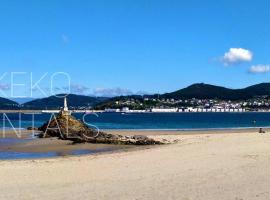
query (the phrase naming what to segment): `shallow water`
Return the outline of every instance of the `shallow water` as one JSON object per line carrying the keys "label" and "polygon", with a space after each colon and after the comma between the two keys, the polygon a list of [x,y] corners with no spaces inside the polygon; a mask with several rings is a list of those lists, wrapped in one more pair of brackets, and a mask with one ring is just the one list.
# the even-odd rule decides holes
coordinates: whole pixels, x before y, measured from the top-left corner
{"label": "shallow water", "polygon": [[34,139],[30,139],[10,138],[0,138],[0,160],[24,159],[29,159],[48,158],[53,157],[74,156],[90,154],[95,154],[105,152],[109,152],[114,151],[121,148],[110,147],[106,146],[95,149],[83,149],[85,148],[80,149],[60,150],[54,151],[34,152],[34,149],[31,149],[31,145],[28,149],[27,152],[19,151],[15,151],[13,150],[15,145],[27,142]]}
{"label": "shallow water", "polygon": [[58,156],[56,152],[41,152],[43,153],[37,152],[19,152],[7,151],[3,151],[1,152],[0,153],[0,159],[3,160],[21,159],[27,159],[42,158],[46,158]]}
{"label": "shallow water", "polygon": [[3,145],[8,145],[22,142],[26,142],[30,140],[31,139],[27,139],[15,138],[0,138],[0,143],[1,147]]}
{"label": "shallow water", "polygon": [[43,158],[58,157],[63,156],[80,155],[93,154],[105,152],[113,151],[113,149],[104,149],[94,150],[82,149],[80,150],[74,150],[67,152],[63,153],[65,152],[20,152],[8,151],[4,151],[0,152],[0,160],[4,160],[21,159],[32,159]]}

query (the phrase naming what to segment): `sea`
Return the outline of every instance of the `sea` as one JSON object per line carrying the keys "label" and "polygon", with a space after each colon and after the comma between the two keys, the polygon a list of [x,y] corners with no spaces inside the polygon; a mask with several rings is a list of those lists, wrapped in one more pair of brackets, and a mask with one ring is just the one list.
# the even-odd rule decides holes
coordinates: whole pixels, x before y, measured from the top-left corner
{"label": "sea", "polygon": [[[230,128],[230,129],[239,128],[270,127],[270,112],[244,112],[242,113],[98,113],[78,114],[80,113],[73,114],[76,118],[81,120],[90,127],[103,130],[110,129],[120,129],[143,130],[185,130],[208,129],[221,129]],[[55,116],[51,114],[26,114],[11,113],[7,114],[0,114],[0,128],[10,129],[11,128],[20,128],[24,129],[31,126],[38,127]]]}
{"label": "sea", "polygon": [[[90,127],[103,130],[111,129],[146,130],[197,130],[220,129],[236,129],[243,128],[266,127],[270,127],[270,113],[266,112],[246,112],[242,113],[95,113],[81,114],[77,113],[73,116],[81,120]],[[25,129],[28,127],[38,127],[56,116],[52,114],[27,114],[9,113],[7,114],[0,114],[0,128],[5,129],[10,129],[14,128],[19,129]],[[17,152],[9,148],[9,150],[0,150],[0,160],[19,159],[33,159],[54,157],[71,155],[96,154],[96,153],[114,151],[106,148],[102,148],[98,150],[84,149],[66,152],[65,155],[61,151],[31,152]],[[6,145],[13,145],[17,143],[28,142],[24,139],[12,138],[0,138],[0,147]],[[36,138],[30,138],[26,140],[32,140]]]}

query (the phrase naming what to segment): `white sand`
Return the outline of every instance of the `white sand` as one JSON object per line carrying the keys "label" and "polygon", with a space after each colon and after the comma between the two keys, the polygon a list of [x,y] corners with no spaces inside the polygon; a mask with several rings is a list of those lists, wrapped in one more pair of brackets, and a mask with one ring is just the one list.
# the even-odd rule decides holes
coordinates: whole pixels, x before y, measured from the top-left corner
{"label": "white sand", "polygon": [[165,146],[161,146],[143,150],[100,155],[37,160],[5,161],[0,161],[0,199],[85,199],[148,199],[215,200],[270,199],[270,134],[261,135],[255,132],[252,133],[184,135],[180,136],[162,136],[172,139],[182,139],[179,143]]}

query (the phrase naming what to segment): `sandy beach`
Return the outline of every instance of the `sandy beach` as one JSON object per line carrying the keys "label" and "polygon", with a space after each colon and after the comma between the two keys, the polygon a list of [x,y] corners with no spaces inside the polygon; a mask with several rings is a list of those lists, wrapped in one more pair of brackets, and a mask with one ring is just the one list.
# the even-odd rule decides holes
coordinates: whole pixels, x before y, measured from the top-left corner
{"label": "sandy beach", "polygon": [[92,155],[52,158],[48,159],[26,160],[0,161],[0,199],[108,199],[179,199],[192,200],[205,199],[209,200],[224,199],[232,199],[236,200],[245,199],[270,199],[270,185],[270,133],[260,134],[256,130],[224,131],[196,132],[188,133],[166,132],[140,131],[139,134],[151,135],[156,138],[161,137],[180,141],[174,144],[150,147],[133,151],[118,151],[113,153]]}

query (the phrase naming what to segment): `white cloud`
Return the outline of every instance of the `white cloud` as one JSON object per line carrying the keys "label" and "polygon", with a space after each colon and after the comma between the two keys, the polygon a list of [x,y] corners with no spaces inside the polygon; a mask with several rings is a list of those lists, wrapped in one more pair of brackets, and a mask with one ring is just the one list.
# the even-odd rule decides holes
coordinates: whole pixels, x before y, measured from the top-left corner
{"label": "white cloud", "polygon": [[225,65],[229,65],[236,64],[243,62],[249,62],[251,61],[253,57],[253,53],[249,50],[241,48],[230,48],[228,52],[226,52],[222,58],[222,60]]}
{"label": "white cloud", "polygon": [[64,44],[70,43],[69,42],[69,37],[67,35],[63,34],[62,35],[61,37]]}
{"label": "white cloud", "polygon": [[266,73],[270,71],[270,65],[254,65],[250,67],[249,72],[252,73]]}
{"label": "white cloud", "polygon": [[68,93],[79,94],[84,95],[89,89],[89,88],[83,85],[77,84],[71,84],[70,86],[66,86],[62,88],[58,87],[55,87],[54,90],[60,92],[58,91],[63,91],[64,93]]}
{"label": "white cloud", "polygon": [[94,90],[94,95],[97,96],[111,97],[113,96],[130,95],[134,94],[133,93],[131,90],[123,88],[97,88],[95,89]]}
{"label": "white cloud", "polygon": [[150,95],[151,93],[144,91],[138,91],[134,94],[138,95],[142,95],[140,96],[145,95]]}
{"label": "white cloud", "polygon": [[6,84],[1,84],[0,82],[0,90],[1,90],[5,91],[10,89],[10,85]]}
{"label": "white cloud", "polygon": [[89,88],[83,85],[77,84],[71,84],[71,92],[78,94],[83,94],[89,90]]}

